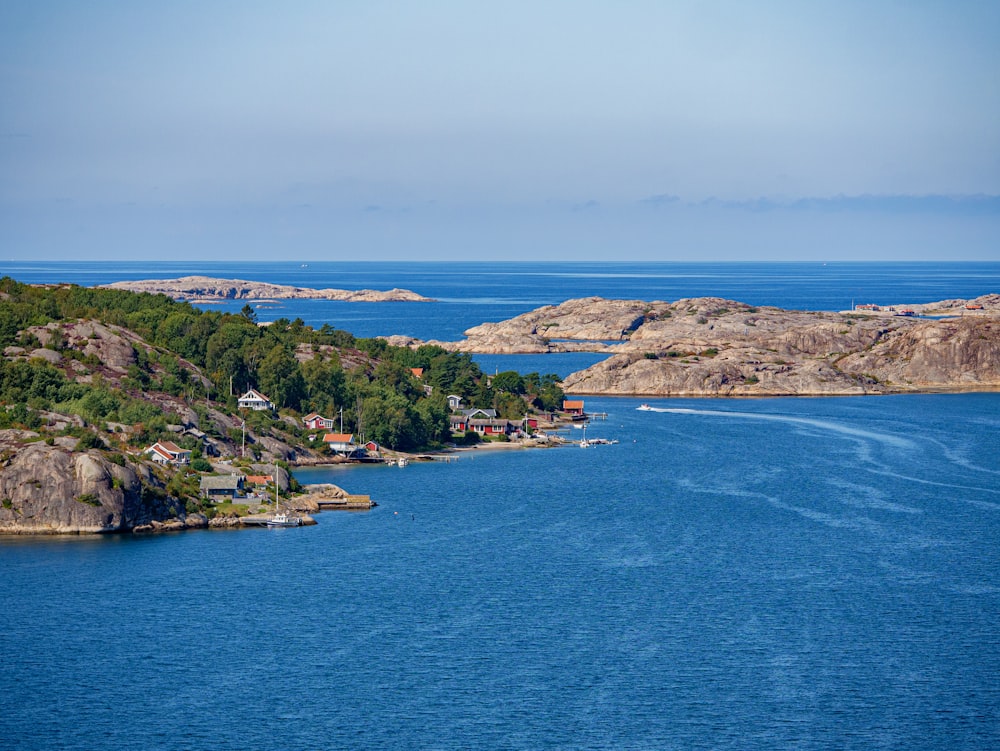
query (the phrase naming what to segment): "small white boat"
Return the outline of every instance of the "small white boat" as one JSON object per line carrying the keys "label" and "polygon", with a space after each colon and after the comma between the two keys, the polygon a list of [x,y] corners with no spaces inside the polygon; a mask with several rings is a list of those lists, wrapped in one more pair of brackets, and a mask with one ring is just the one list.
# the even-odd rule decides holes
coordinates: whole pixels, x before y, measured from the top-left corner
{"label": "small white boat", "polygon": [[301,518],[297,516],[290,516],[286,513],[280,510],[277,477],[277,468],[275,464],[273,479],[275,486],[275,514],[271,517],[267,519],[266,526],[270,528],[295,527],[300,526],[302,522]]}
{"label": "small white boat", "polygon": [[640,411],[652,411],[653,409],[652,407],[645,403],[641,404],[636,409]]}
{"label": "small white boat", "polygon": [[268,527],[293,527],[301,525],[301,519],[296,516],[290,517],[284,513],[278,513],[267,520],[266,525]]}

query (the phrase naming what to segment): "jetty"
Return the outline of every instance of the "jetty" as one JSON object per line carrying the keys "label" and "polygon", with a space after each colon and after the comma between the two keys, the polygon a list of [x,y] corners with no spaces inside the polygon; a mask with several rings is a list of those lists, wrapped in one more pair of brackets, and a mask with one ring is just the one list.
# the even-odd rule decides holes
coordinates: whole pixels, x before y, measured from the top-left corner
{"label": "jetty", "polygon": [[350,494],[342,497],[328,498],[319,499],[316,501],[320,510],[334,510],[338,509],[353,510],[368,510],[378,505],[369,495]]}

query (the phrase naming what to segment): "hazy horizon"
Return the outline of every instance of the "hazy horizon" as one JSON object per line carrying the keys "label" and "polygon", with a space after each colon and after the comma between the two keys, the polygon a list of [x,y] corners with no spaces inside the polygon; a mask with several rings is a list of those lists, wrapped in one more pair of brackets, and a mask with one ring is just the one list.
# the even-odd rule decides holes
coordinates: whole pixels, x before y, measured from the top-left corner
{"label": "hazy horizon", "polygon": [[423,4],[294,2],[280,7],[219,1],[137,5],[111,0],[83,4],[43,0],[0,6],[0,256],[12,260],[264,260],[833,261],[996,260],[1000,253],[1000,4],[972,2],[669,3],[515,3],[489,9],[451,1]]}

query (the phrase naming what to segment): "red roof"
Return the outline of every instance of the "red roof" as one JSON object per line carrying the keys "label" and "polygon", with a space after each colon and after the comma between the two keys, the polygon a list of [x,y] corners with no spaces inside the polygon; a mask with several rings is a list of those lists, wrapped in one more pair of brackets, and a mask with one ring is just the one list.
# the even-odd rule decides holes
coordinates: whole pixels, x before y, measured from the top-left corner
{"label": "red roof", "polygon": [[159,444],[154,444],[148,451],[156,454],[168,461],[174,461],[174,456],[168,453],[161,448]]}
{"label": "red roof", "polygon": [[335,442],[336,443],[349,443],[353,441],[353,434],[332,433],[328,433],[323,436],[323,441],[327,443]]}
{"label": "red roof", "polygon": [[584,401],[580,400],[576,401],[564,400],[563,404],[563,408],[567,410],[574,409],[578,409],[582,410],[584,407]]}

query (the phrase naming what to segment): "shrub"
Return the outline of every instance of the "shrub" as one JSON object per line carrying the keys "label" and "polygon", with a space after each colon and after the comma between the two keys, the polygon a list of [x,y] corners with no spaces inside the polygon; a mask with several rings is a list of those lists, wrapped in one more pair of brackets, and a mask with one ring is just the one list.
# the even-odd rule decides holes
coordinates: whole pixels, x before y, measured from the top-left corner
{"label": "shrub", "polygon": [[103,440],[95,433],[87,431],[79,438],[75,448],[76,451],[85,451],[89,449],[106,449],[107,447]]}

